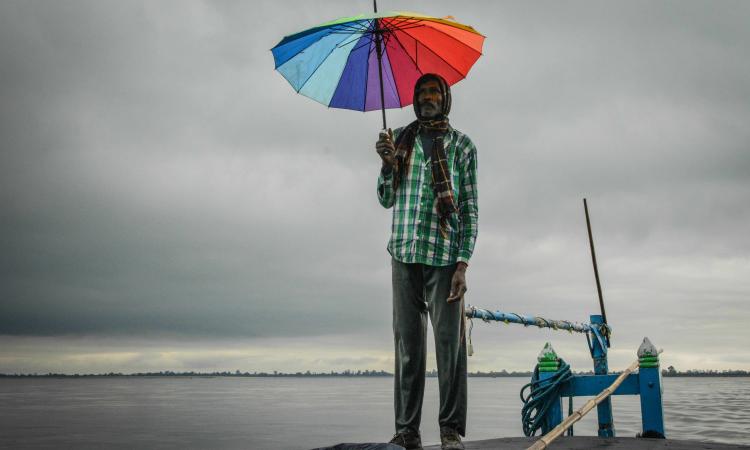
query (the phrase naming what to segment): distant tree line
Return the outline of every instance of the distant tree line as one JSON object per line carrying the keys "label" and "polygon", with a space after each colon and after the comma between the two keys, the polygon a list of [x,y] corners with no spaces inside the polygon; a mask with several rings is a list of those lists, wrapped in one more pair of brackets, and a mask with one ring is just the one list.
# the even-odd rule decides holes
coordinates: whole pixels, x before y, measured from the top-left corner
{"label": "distant tree line", "polygon": [[750,376],[750,372],[743,370],[695,370],[679,371],[670,365],[667,369],[663,369],[661,372],[663,377],[745,377]]}
{"label": "distant tree line", "polygon": [[347,370],[340,372],[333,371],[327,372],[313,372],[309,371],[301,372],[292,372],[288,373],[275,371],[271,372],[242,372],[238,370],[233,372],[229,371],[199,372],[191,371],[179,372],[169,371],[127,373],[113,372],[98,374],[74,374],[54,373],[40,374],[36,373],[30,374],[0,374],[0,377],[49,377],[72,378],[101,377],[391,377],[394,375],[386,371],[366,370],[356,370],[358,371]]}
{"label": "distant tree line", "polygon": [[[0,374],[0,377],[24,378],[29,377],[76,378],[111,377],[393,377],[392,373],[380,370],[352,370],[321,372],[302,371],[294,372],[281,372],[277,371],[269,372],[242,372],[237,370],[233,372],[229,371],[199,372],[192,371],[180,372],[170,371],[129,373],[113,372],[97,374],[79,374],[51,373],[41,374],[37,373],[27,374]],[[530,377],[532,372],[510,372],[503,371],[477,372],[469,372],[468,377],[487,377],[491,378],[504,377]],[[426,371],[426,377],[438,377],[437,369]]]}
{"label": "distant tree line", "polygon": [[[482,372],[484,371],[471,372],[467,375],[470,377],[487,378],[510,377],[521,377],[530,378],[533,373],[528,371],[518,372],[515,371],[511,372],[504,370],[497,372],[499,371]],[[437,376],[437,371],[435,371],[434,376]]]}
{"label": "distant tree line", "polygon": [[[197,372],[193,371],[179,372],[169,371],[127,373],[113,372],[98,374],[75,374],[53,373],[40,374],[36,373],[26,374],[0,374],[0,378],[30,378],[39,377],[64,378],[127,377],[393,377],[392,373],[380,370],[345,370],[341,372],[332,371],[324,372],[299,371],[295,372],[242,372],[240,370],[230,371]],[[672,365],[660,372],[665,377],[749,377],[750,372],[743,370],[696,370],[678,371]],[[485,378],[520,377],[530,378],[533,372],[523,372],[502,370],[488,372],[478,371],[469,373],[468,377]],[[437,370],[433,369],[426,372],[426,377],[437,377]],[[582,375],[593,374],[593,371],[582,371],[575,374]]]}

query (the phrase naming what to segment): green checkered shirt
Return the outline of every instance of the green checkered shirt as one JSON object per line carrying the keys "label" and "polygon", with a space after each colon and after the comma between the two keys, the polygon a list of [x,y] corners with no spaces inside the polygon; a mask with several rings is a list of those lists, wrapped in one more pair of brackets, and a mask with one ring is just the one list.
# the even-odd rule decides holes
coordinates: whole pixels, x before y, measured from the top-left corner
{"label": "green checkered shirt", "polygon": [[[451,175],[454,197],[459,212],[449,218],[448,239],[443,238],[439,230],[439,218],[436,208],[436,200],[432,185],[432,171],[429,160],[425,160],[420,137],[416,138],[407,171],[401,181],[397,193],[393,189],[393,173],[379,174],[377,191],[380,204],[387,209],[393,207],[392,233],[387,249],[394,259],[404,263],[420,263],[432,266],[444,266],[460,262],[468,262],[472,255],[478,231],[477,178],[477,156],[476,148],[468,136],[450,127],[444,139],[448,168]],[[399,128],[393,132],[396,138],[403,128]]]}

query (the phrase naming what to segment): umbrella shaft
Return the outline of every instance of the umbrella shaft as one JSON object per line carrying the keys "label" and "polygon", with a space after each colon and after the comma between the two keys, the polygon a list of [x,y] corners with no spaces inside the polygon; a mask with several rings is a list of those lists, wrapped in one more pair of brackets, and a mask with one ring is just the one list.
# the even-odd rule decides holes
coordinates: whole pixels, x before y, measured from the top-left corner
{"label": "umbrella shaft", "polygon": [[[375,21],[375,30],[376,46],[378,63],[379,75],[380,93],[381,107],[383,126],[383,130],[387,130],[386,120],[384,98],[383,76],[382,63],[382,33],[379,27],[379,23],[377,19]],[[377,12],[377,6],[375,2],[375,12]]]}

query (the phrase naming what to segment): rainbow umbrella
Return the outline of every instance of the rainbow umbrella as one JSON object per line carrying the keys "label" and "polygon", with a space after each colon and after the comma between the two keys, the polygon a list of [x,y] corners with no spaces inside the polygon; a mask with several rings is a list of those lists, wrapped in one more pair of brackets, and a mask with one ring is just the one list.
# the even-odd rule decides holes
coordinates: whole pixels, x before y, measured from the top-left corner
{"label": "rainbow umbrella", "polygon": [[471,27],[457,22],[451,17],[440,18],[409,12],[374,13],[338,19],[283,38],[272,50],[276,68],[299,93],[330,107],[364,111],[381,109],[383,117],[383,128],[386,129],[385,108],[402,108],[412,103],[415,82],[423,73],[438,73],[451,85],[466,77],[471,67],[481,55],[484,37]]}

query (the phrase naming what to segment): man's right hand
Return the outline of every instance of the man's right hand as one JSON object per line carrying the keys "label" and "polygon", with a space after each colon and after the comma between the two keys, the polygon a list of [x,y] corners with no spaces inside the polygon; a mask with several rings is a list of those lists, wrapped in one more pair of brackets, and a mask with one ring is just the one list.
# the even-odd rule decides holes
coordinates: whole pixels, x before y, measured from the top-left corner
{"label": "man's right hand", "polygon": [[396,160],[395,157],[395,147],[393,141],[393,134],[390,128],[386,131],[381,131],[377,142],[376,143],[376,150],[383,162],[383,167],[390,171],[395,165]]}

